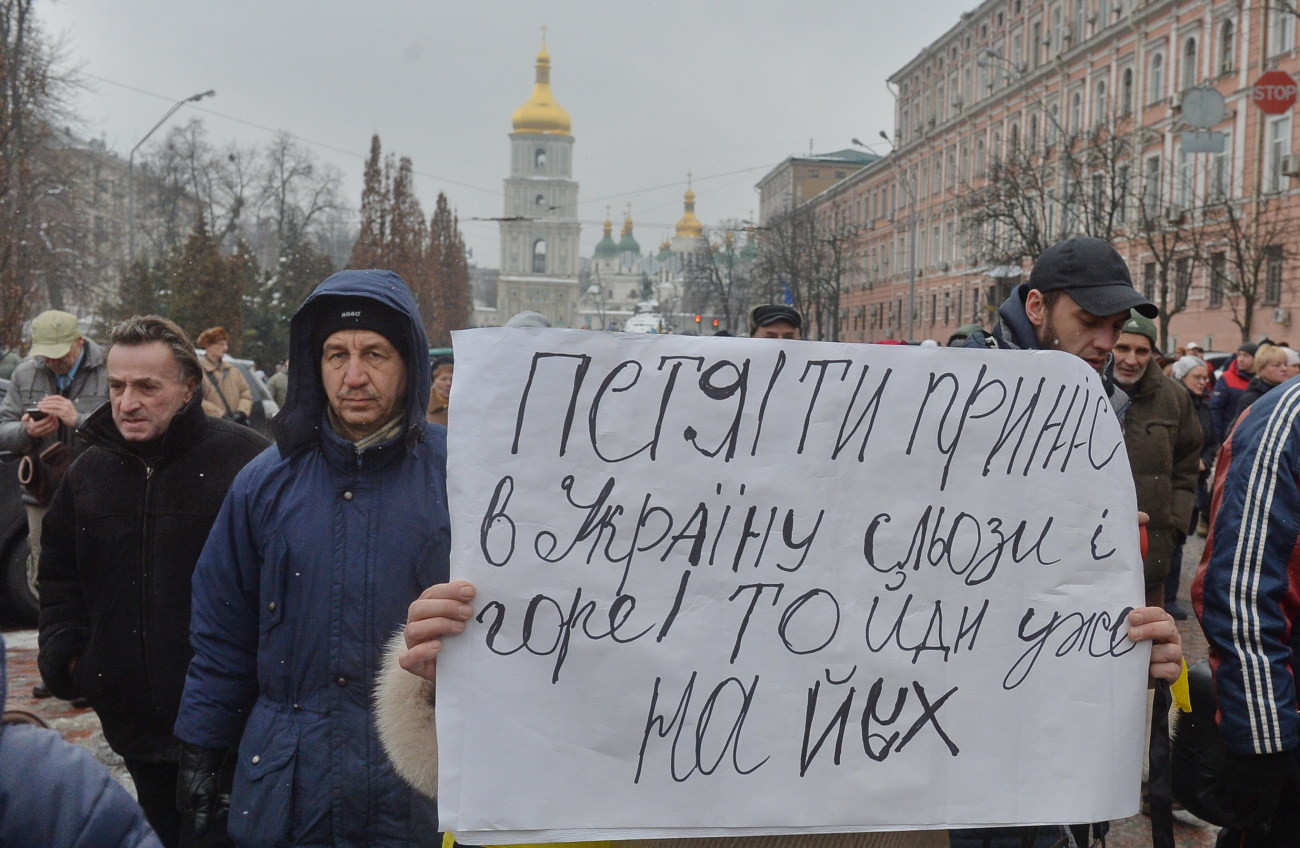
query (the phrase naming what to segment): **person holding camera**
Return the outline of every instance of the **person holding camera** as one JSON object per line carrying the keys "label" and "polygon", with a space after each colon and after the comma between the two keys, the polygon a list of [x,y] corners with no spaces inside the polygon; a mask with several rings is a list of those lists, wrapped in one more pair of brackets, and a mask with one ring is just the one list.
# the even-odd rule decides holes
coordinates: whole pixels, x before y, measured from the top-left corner
{"label": "person holding camera", "polygon": [[237,367],[223,359],[229,348],[229,334],[223,327],[217,326],[204,330],[197,339],[197,345],[204,350],[200,362],[204,373],[202,406],[206,414],[212,417],[223,418],[247,426],[252,409],[252,398],[249,386]]}
{"label": "person holding camera", "polygon": [[85,447],[74,440],[74,432],[94,410],[109,400],[104,353],[94,341],[83,337],[77,317],[64,311],[50,310],[38,314],[31,322],[31,347],[28,357],[14,369],[9,390],[0,406],[0,448],[21,457],[18,471],[28,518],[30,554],[28,564],[29,580],[34,587],[39,556],[42,519],[55,489],[72,459]]}

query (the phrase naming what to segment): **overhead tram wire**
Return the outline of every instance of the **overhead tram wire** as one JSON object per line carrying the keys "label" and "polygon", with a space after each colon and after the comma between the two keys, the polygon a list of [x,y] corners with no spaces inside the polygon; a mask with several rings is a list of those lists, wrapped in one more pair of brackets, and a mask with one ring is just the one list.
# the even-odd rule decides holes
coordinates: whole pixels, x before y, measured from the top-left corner
{"label": "overhead tram wire", "polygon": [[[215,117],[269,133],[282,133],[290,138],[308,145],[351,157],[364,162],[368,155],[300,135],[286,129],[271,127],[196,105],[191,109]],[[630,196],[685,186],[689,181],[679,181],[632,189],[599,197],[580,200],[579,205],[625,199]],[[443,183],[501,198],[506,197],[503,191],[469,184],[413,168],[413,174]],[[139,94],[171,103],[174,98],[91,73],[82,71],[83,76]],[[770,170],[780,162],[747,167],[726,172],[694,177],[694,183],[699,184],[714,180],[761,171]],[[657,206],[648,207],[650,211],[671,206],[671,201]],[[603,221],[584,222],[599,226]],[[646,222],[645,226],[661,226]],[[465,221],[482,219],[463,218]]]}
{"label": "overhead tram wire", "polygon": [[[303,143],[351,157],[364,162],[369,155],[338,147],[334,145],[305,137],[288,130],[270,127],[248,120],[209,109],[195,106],[192,110],[273,134],[282,133],[290,138]],[[413,169],[414,174],[443,183],[488,194],[504,199],[504,194],[501,190],[488,189],[419,170]],[[170,97],[83,71],[83,75],[133,92],[170,102]]]}

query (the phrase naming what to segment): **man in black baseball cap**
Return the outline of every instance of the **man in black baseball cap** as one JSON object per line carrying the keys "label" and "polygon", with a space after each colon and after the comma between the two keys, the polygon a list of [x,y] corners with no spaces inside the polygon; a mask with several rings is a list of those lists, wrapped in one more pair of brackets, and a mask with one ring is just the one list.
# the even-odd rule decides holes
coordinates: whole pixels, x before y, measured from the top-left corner
{"label": "man in black baseball cap", "polygon": [[754,338],[766,338],[797,340],[802,339],[803,317],[799,311],[790,306],[778,304],[764,304],[753,307],[749,314],[749,335]]}
{"label": "man in black baseball cap", "polygon": [[1110,352],[1132,311],[1154,320],[1159,310],[1135,289],[1126,263],[1109,243],[1093,237],[1076,236],[1053,245],[1035,263],[1028,282],[1018,285],[999,309],[999,320],[992,333],[974,333],[966,346],[1024,349],[1059,350],[1078,356],[1103,375],[1110,360]]}

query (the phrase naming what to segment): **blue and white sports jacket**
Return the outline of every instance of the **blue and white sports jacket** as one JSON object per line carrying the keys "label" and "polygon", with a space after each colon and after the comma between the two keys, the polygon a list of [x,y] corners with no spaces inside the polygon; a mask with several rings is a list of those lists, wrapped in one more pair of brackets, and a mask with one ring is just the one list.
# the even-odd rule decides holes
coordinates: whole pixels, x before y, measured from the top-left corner
{"label": "blue and white sports jacket", "polygon": [[1212,507],[1212,527],[1192,590],[1193,604],[1209,642],[1220,711],[1219,724],[1228,750],[1244,754],[1278,753],[1300,747],[1300,708],[1297,703],[1296,673],[1300,668],[1300,631],[1295,627],[1300,616],[1300,378],[1294,378],[1267,393],[1247,409],[1221,447],[1217,459]]}

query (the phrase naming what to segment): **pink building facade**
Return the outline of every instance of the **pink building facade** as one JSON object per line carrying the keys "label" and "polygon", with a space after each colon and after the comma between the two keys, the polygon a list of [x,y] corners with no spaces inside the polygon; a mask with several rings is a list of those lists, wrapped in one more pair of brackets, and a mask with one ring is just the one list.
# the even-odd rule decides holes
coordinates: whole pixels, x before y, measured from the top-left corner
{"label": "pink building facade", "polygon": [[[854,232],[854,250],[840,300],[840,338],[847,341],[935,338],[942,342],[963,323],[993,324],[997,306],[1016,282],[1026,278],[1034,256],[1015,254],[1023,240],[1013,230],[1026,221],[1045,243],[1080,232],[1111,238],[1128,263],[1136,285],[1171,314],[1166,330],[1170,350],[1194,339],[1209,349],[1233,350],[1244,336],[1300,342],[1300,324],[1290,340],[1292,313],[1300,323],[1300,247],[1296,240],[1300,157],[1292,154],[1293,110],[1268,115],[1253,102],[1254,84],[1265,71],[1280,70],[1300,76],[1296,15],[1253,0],[986,0],[890,78],[897,95],[892,154],[870,164],[806,202],[824,222]],[[1222,95],[1226,110],[1210,130],[1223,136],[1222,152],[1191,152],[1188,137],[1203,111],[1182,109],[1189,92],[1209,88]],[[988,212],[993,206],[1017,203],[1007,190],[1024,185],[1030,198],[1014,228]]]}

